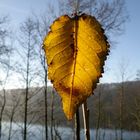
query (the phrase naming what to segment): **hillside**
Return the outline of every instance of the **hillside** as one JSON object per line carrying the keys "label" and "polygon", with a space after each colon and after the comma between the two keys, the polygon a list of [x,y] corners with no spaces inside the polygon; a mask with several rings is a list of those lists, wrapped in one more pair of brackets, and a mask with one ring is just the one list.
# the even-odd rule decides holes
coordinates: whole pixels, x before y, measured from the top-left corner
{"label": "hillside", "polygon": [[[94,93],[88,100],[88,107],[90,110],[90,127],[97,127],[112,128],[116,129],[119,128],[120,112],[120,96],[122,93],[123,97],[123,128],[129,130],[139,130],[140,128],[140,81],[133,81],[131,82],[120,83],[106,84],[100,84],[94,92]],[[9,121],[13,112],[14,115],[14,122],[22,122],[24,118],[24,100],[25,90],[23,89],[15,89],[11,90],[7,90],[5,96],[6,94],[6,104],[3,115],[3,120]],[[45,88],[42,87],[38,88],[30,88],[30,92],[28,100],[28,123],[30,124],[35,123],[44,124],[44,89]],[[53,91],[52,87],[48,87],[48,120],[49,124],[51,121],[51,117],[53,118],[54,122],[54,124],[60,125],[71,126],[73,123],[66,121],[66,119],[63,113],[61,105],[61,100],[58,95]],[[2,107],[4,97],[3,95],[3,91],[0,91],[1,100],[0,101],[0,106]],[[82,116],[81,112],[80,111],[80,116]]]}

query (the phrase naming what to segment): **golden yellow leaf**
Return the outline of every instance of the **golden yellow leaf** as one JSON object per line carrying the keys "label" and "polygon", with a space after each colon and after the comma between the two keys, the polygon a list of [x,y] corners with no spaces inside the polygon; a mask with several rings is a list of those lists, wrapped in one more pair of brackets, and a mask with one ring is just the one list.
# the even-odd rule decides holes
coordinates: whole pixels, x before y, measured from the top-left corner
{"label": "golden yellow leaf", "polygon": [[93,89],[95,88],[98,81],[103,71],[103,67],[105,59],[109,49],[109,45],[104,34],[104,32],[99,23],[94,17],[84,14],[80,16],[76,16],[72,18],[66,15],[60,17],[51,25],[51,29],[47,36],[45,37],[44,42],[44,48],[46,55],[48,67],[48,76],[57,92],[58,92],[62,99],[63,109],[68,119],[72,119],[74,114],[79,106],[81,104],[93,93]]}

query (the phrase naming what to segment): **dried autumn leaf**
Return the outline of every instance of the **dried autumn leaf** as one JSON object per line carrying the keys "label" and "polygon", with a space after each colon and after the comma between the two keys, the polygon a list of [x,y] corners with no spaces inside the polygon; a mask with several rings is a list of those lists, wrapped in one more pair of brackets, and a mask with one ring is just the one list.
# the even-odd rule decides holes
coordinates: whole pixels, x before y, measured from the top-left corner
{"label": "dried autumn leaf", "polygon": [[94,17],[84,14],[80,16],[76,16],[72,18],[66,15],[60,17],[51,25],[51,29],[47,36],[45,37],[44,42],[44,48],[46,55],[48,67],[48,76],[56,90],[59,94],[61,96],[63,105],[63,109],[68,119],[72,119],[74,114],[79,106],[81,104],[91,95],[103,71],[104,62],[108,53],[109,47],[108,43],[104,34],[104,32],[99,23]]}

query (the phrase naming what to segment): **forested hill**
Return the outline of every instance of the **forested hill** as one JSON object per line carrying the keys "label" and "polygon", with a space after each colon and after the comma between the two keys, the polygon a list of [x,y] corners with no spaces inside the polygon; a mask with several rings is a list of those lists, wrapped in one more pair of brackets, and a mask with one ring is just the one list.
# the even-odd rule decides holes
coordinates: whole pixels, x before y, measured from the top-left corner
{"label": "forested hill", "polygon": [[[90,127],[94,127],[95,128],[99,127],[110,128],[118,129],[120,126],[120,119],[122,116],[122,125],[123,129],[132,130],[140,130],[140,81],[133,81],[129,82],[120,83],[104,84],[99,84],[93,95],[88,99],[88,107],[90,110]],[[0,101],[1,110],[0,111],[2,111],[4,100],[5,98],[6,103],[4,107],[3,116],[3,120],[9,121],[11,117],[12,112],[14,117],[14,122],[20,122],[24,120],[24,108],[25,94],[25,90],[23,89],[14,89],[12,90],[6,90],[5,93],[6,96],[4,96],[4,91],[0,91],[1,100]],[[44,109],[45,111],[44,104],[45,99],[44,96],[44,87],[39,87],[37,88],[30,88],[28,98],[28,122],[33,123],[45,124],[44,123]],[[60,125],[71,126],[72,122],[68,122],[65,117],[62,111],[61,105],[61,101],[57,94],[52,88],[53,87],[48,87],[47,102],[48,100],[48,123],[50,124],[51,120],[55,121],[54,122],[53,125],[57,125],[58,126]],[[82,118],[82,113],[80,112],[81,120]],[[122,111],[122,115],[120,115],[121,109]],[[122,107],[121,105],[122,102]]]}

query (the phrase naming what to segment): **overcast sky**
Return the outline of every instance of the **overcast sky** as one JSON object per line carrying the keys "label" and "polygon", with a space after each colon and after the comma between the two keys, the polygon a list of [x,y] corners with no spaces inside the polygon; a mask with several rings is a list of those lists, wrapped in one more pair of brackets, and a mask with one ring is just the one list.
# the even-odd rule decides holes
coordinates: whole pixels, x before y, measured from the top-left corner
{"label": "overcast sky", "polygon": [[[124,34],[118,37],[115,37],[117,36],[111,37],[118,43],[111,50],[110,56],[109,56],[107,61],[106,62],[106,72],[103,76],[102,80],[100,81],[107,82],[115,82],[119,80],[118,76],[119,74],[119,66],[122,61],[127,64],[128,75],[131,80],[135,78],[136,72],[140,67],[140,0],[126,0],[126,7],[129,14],[130,18],[125,25],[125,30]],[[44,11],[48,4],[47,1],[49,0],[0,0],[0,16],[3,15],[9,15],[15,27],[17,27],[27,16],[31,15],[32,11],[36,13],[40,13]],[[52,3],[56,3],[57,2],[53,2],[54,0],[52,2]]]}

